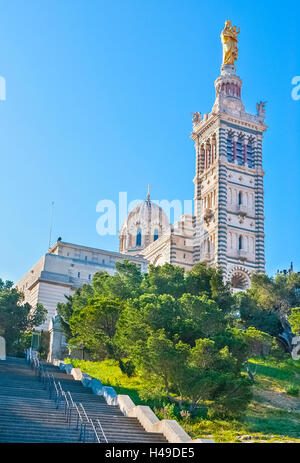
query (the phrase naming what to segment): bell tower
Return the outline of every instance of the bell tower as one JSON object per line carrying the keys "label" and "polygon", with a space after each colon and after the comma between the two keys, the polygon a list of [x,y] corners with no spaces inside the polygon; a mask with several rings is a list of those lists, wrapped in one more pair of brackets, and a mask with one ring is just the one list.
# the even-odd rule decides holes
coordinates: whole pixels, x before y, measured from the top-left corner
{"label": "bell tower", "polygon": [[195,144],[196,155],[195,188],[195,197],[196,231],[194,253],[194,262],[205,261],[210,265],[217,265],[223,268],[225,278],[230,281],[234,290],[242,290],[249,288],[251,272],[265,272],[264,239],[264,202],[262,158],[262,144],[263,134],[267,128],[264,122],[265,116],[265,103],[261,102],[257,104],[257,115],[246,113],[242,100],[242,81],[236,74],[235,62],[238,56],[237,39],[239,32],[236,27],[232,27],[230,21],[226,21],[221,37],[223,46],[223,62],[220,76],[215,80],[216,99],[211,112],[202,116],[199,112],[194,113],[192,138]]}

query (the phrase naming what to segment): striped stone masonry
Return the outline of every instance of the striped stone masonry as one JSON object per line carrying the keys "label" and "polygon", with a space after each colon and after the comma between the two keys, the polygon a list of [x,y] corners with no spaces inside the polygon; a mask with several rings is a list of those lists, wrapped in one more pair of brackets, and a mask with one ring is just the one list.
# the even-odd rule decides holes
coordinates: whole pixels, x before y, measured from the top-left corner
{"label": "striped stone masonry", "polygon": [[[263,134],[267,128],[264,122],[264,113],[258,104],[258,115],[246,114],[241,97],[242,80],[235,75],[235,69],[228,69],[226,75],[222,75],[215,81],[216,93],[216,100],[211,113],[202,115],[195,112],[193,130],[191,137],[195,143],[196,161],[195,165],[196,169],[194,181],[195,189],[195,206],[196,222],[194,254],[194,262],[205,261],[210,265],[217,265],[223,268],[225,279],[230,281],[234,290],[244,290],[250,287],[252,272],[265,272],[264,229],[264,201],[262,155],[262,144]],[[232,94],[230,84],[238,84],[238,90]]]}

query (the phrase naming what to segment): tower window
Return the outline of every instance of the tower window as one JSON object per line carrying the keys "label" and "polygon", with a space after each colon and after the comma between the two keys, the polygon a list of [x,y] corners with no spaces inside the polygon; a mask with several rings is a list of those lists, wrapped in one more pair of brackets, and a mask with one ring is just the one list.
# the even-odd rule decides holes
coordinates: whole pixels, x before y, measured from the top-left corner
{"label": "tower window", "polygon": [[136,246],[141,246],[141,237],[142,239],[141,232],[141,228],[139,228],[137,229],[136,242]]}
{"label": "tower window", "polygon": [[154,232],[154,236],[153,241],[156,241],[158,238],[158,229],[155,229]]}
{"label": "tower window", "polygon": [[248,141],[247,148],[247,159],[248,167],[252,168],[253,166],[253,160],[254,162],[253,155],[253,145],[251,141]]}
{"label": "tower window", "polygon": [[243,150],[242,139],[240,138],[238,138],[236,146],[236,154],[238,165],[243,165],[244,163],[244,157]]}
{"label": "tower window", "polygon": [[80,273],[79,271],[77,275],[78,277],[79,279],[80,277]]}
{"label": "tower window", "polygon": [[242,250],[243,248],[243,238],[240,234],[239,238],[238,243],[239,248],[237,249]]}
{"label": "tower window", "polygon": [[239,192],[238,197],[238,205],[242,205],[242,192]]}
{"label": "tower window", "polygon": [[229,135],[227,139],[227,158],[228,162],[233,162],[233,141],[232,136]]}

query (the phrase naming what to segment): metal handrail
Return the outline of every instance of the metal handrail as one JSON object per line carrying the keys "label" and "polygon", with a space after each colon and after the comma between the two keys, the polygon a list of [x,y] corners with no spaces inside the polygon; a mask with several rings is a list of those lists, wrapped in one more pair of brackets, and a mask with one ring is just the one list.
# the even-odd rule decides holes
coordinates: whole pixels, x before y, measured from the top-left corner
{"label": "metal handrail", "polygon": [[65,392],[63,390],[62,396],[63,396],[65,400],[65,404],[64,411],[65,415],[67,415],[67,412],[69,408],[69,403]]}
{"label": "metal handrail", "polygon": [[72,404],[74,407],[75,403],[74,402],[71,394],[70,391],[67,391],[67,395],[68,394]]}
{"label": "metal handrail", "polygon": [[102,426],[99,419],[97,419],[97,422],[103,436],[106,443],[108,443],[108,440],[105,434]]}
{"label": "metal handrail", "polygon": [[87,421],[88,422],[90,421],[89,417],[87,415],[86,411],[83,406],[81,402],[80,401],[79,406],[80,406]]}
{"label": "metal handrail", "polygon": [[[77,413],[77,417],[79,418],[82,423],[83,423],[83,420],[80,412],[78,407],[76,403],[72,402],[75,404],[73,406]],[[78,419],[77,421],[77,427],[78,425]]]}
{"label": "metal handrail", "polygon": [[[94,434],[94,441],[96,441],[99,443],[101,443],[101,441],[96,429],[96,428],[92,419],[88,417],[88,416],[84,407],[82,403],[79,403],[79,405],[81,408],[86,419],[88,425],[91,425],[92,430]],[[106,440],[106,437],[105,438]]]}
{"label": "metal handrail", "polygon": [[101,443],[101,441],[96,430],[93,420],[91,418],[90,423],[94,432],[94,436],[95,440],[99,443]]}
{"label": "metal handrail", "polygon": [[[88,416],[82,403],[79,403],[79,407],[72,397],[70,391],[65,392],[62,387],[60,381],[56,381],[52,373],[49,373],[44,367],[37,356],[33,356],[32,352],[30,349],[27,353],[27,360],[31,367],[34,371],[35,375],[39,377],[43,384],[45,389],[48,389],[50,398],[52,398],[52,394],[54,393],[54,399],[57,405],[56,409],[60,407],[60,400],[64,400],[65,404],[64,410],[69,426],[72,426],[72,412],[76,412],[76,428],[78,431],[80,423],[80,431],[79,440],[85,442],[87,435],[87,426],[90,426],[93,432],[95,442],[101,443],[101,441],[94,423]],[[97,421],[106,442],[108,442],[98,419]],[[86,422],[83,421],[85,417]],[[80,411],[81,408],[82,414]]]}

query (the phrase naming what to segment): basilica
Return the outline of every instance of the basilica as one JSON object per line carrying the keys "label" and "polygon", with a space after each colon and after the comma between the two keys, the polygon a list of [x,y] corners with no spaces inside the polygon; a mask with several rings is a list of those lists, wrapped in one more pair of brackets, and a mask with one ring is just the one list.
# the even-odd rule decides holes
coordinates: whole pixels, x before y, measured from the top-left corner
{"label": "basilica", "polygon": [[196,263],[205,261],[209,265],[219,266],[223,269],[225,279],[229,280],[234,291],[249,289],[251,272],[265,272],[264,239],[264,204],[262,154],[262,141],[265,130],[265,102],[257,103],[257,115],[246,113],[242,100],[242,81],[236,74],[235,62],[238,54],[237,45],[239,32],[236,27],[232,27],[230,21],[226,21],[225,27],[221,35],[223,46],[223,62],[221,68],[221,74],[215,81],[216,98],[210,113],[201,115],[200,111],[193,114],[193,130],[191,136],[195,146],[196,157],[194,183],[195,187],[194,204],[194,215],[183,215],[180,221],[172,225],[168,223],[168,219],[162,208],[151,202],[149,193],[146,201],[136,206],[130,213],[120,231],[120,253],[143,257],[152,265],[161,265],[167,262],[171,264],[180,266],[187,270],[192,268]]}
{"label": "basilica", "polygon": [[193,116],[191,138],[195,145],[194,214],[184,214],[175,224],[170,224],[167,215],[161,207],[150,199],[149,189],[146,199],[131,210],[119,232],[119,253],[65,242],[60,239],[20,280],[16,286],[24,293],[25,301],[34,306],[39,302],[47,308],[48,318],[42,328],[46,330],[56,315],[57,302],[66,302],[65,297],[74,293],[77,288],[90,281],[96,272],[105,271],[111,274],[115,273],[116,263],[126,259],[138,265],[144,273],[150,263],[155,266],[169,263],[190,270],[197,262],[205,262],[210,266],[222,267],[225,280],[229,281],[234,292],[249,289],[252,272],[265,272],[264,231],[264,201],[262,157],[262,145],[263,135],[266,130],[265,119],[265,103],[261,102],[256,105],[257,111],[256,115],[246,112],[242,100],[242,81],[236,74],[236,62],[238,55],[238,32],[236,27],[232,27],[230,21],[226,21],[222,34],[223,58],[220,75],[215,82],[216,97],[210,113],[204,114],[196,111]]}

